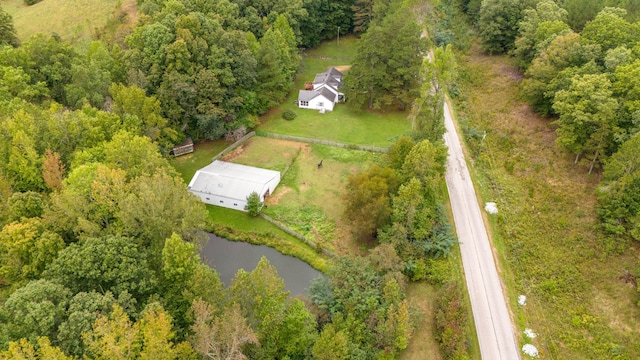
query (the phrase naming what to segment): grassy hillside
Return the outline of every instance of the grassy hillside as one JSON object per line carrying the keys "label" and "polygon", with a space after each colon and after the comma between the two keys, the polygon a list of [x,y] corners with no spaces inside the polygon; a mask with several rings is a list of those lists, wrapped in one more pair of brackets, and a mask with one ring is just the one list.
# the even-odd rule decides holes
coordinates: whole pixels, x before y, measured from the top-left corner
{"label": "grassy hillside", "polygon": [[[497,202],[499,214],[490,217],[494,241],[504,268],[502,273],[509,290],[508,296],[515,314],[517,330],[532,329],[538,336],[530,341],[540,349],[542,359],[640,359],[640,312],[636,304],[637,294],[633,286],[625,282],[626,271],[633,272],[637,265],[637,250],[606,242],[597,230],[595,189],[600,175],[588,175],[588,169],[573,163],[574,157],[556,146],[554,129],[550,124],[551,120],[542,119],[518,98],[519,75],[509,57],[484,55],[474,48],[466,59],[459,59],[460,64],[466,63],[462,72],[465,98],[457,98],[459,122],[468,134],[481,134],[467,137],[477,187],[483,200]],[[519,305],[516,300],[520,294],[528,296],[526,306]]]}
{"label": "grassy hillside", "polygon": [[27,40],[33,35],[39,33],[51,34],[56,33],[63,39],[70,41],[93,38],[98,30],[104,28],[116,9],[124,3],[126,8],[131,8],[135,2],[130,0],[76,0],[72,1],[64,0],[45,0],[30,6],[25,5],[23,0],[4,0],[0,3],[6,12],[13,16],[15,26],[19,39],[23,42]]}

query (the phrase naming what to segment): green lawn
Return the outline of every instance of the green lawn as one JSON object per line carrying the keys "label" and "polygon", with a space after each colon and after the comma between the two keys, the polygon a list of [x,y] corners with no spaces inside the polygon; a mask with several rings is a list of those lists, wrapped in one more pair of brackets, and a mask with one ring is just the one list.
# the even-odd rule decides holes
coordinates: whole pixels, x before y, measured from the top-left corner
{"label": "green lawn", "polygon": [[214,156],[215,156],[227,147],[233,143],[219,139],[215,141],[211,141],[195,144],[194,147],[195,151],[192,153],[184,155],[169,160],[176,170],[180,173],[186,184],[190,182],[197,170],[211,163]]}
{"label": "green lawn", "polygon": [[111,17],[117,7],[121,6],[123,0],[45,0],[30,6],[25,5],[23,0],[2,0],[1,4],[3,9],[13,17],[18,37],[23,42],[27,41],[32,35],[39,33],[51,34],[56,32],[62,39],[70,41],[81,39],[90,39],[96,34],[96,30],[103,28]]}
{"label": "green lawn", "polygon": [[[344,185],[348,176],[379,160],[380,155],[360,150],[351,150],[320,145],[312,145],[290,141],[259,137],[253,137],[239,148],[222,159],[245,165],[274,169],[282,172],[288,168],[275,192],[267,202],[268,206],[263,212],[268,215],[329,250],[341,253],[353,252],[357,247],[352,243],[349,226],[342,221]],[[322,159],[323,167],[318,169],[317,165]]]}
{"label": "green lawn", "polygon": [[[389,146],[401,135],[410,133],[411,124],[407,117],[407,112],[393,111],[387,111],[383,112],[354,109],[348,104],[337,104],[332,112],[321,114],[317,111],[306,109],[298,109],[295,103],[299,90],[304,88],[304,82],[312,81],[317,73],[327,70],[330,66],[349,66],[355,54],[355,36],[341,38],[339,46],[335,40],[324,42],[320,47],[308,51],[305,55],[293,88],[282,106],[273,110],[261,118],[261,124],[257,130],[297,136],[316,138],[360,145]],[[281,114],[286,110],[293,110],[298,116],[292,121],[283,120]]]}

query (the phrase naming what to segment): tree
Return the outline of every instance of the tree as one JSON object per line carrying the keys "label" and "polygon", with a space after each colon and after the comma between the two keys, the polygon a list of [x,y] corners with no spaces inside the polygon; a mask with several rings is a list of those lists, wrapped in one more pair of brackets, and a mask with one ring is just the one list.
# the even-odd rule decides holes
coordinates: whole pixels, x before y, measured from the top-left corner
{"label": "tree", "polygon": [[40,193],[30,191],[22,193],[18,192],[14,193],[9,197],[8,202],[10,209],[10,214],[9,221],[19,220],[22,218],[33,218],[41,216],[46,205],[46,201]]}
{"label": "tree", "polygon": [[131,239],[118,236],[109,236],[104,238],[88,238],[80,243],[72,244],[58,253],[58,257],[52,262],[45,273],[45,277],[63,284],[74,292],[111,291],[116,297],[125,292],[130,294],[139,301],[143,301],[149,295],[154,292],[156,285],[156,278],[147,264],[146,256]]}
{"label": "tree", "polygon": [[21,67],[5,66],[0,66],[0,100],[7,102],[17,98],[32,102],[38,102],[47,97],[49,92],[44,82],[33,83],[30,76]]}
{"label": "tree", "polygon": [[1,6],[0,9],[0,46],[5,45],[9,45],[15,47],[19,46],[19,41],[15,29],[12,16],[5,11]]}
{"label": "tree", "polygon": [[222,313],[221,317],[215,317],[213,308],[207,303],[201,300],[196,300],[193,304],[194,323],[191,328],[193,334],[192,343],[195,351],[204,358],[213,359],[240,360],[249,359],[246,355],[242,353],[242,348],[247,344],[258,344],[258,340],[256,335],[243,316],[240,307],[237,303],[226,309]]}
{"label": "tree", "polygon": [[159,259],[165,240],[175,233],[189,240],[196,240],[198,235],[194,232],[203,228],[207,214],[204,204],[187,190],[182,179],[165,174],[157,168],[155,174],[142,176],[132,181],[129,185],[129,191],[121,201],[115,215],[120,221],[122,234],[136,238],[139,244],[145,247],[149,247],[151,252]]}
{"label": "tree", "polygon": [[57,347],[51,345],[51,341],[46,337],[37,337],[37,346],[23,338],[16,342],[10,342],[8,350],[0,353],[0,359],[25,360],[34,360],[38,359],[45,360],[72,360],[73,358],[65,355],[63,351]]}
{"label": "tree", "polygon": [[42,164],[42,173],[43,179],[46,185],[50,190],[54,192],[62,190],[62,182],[64,175],[65,169],[65,165],[61,162],[60,155],[57,153],[50,150],[52,149],[46,149]]}
{"label": "tree", "polygon": [[354,0],[342,1],[314,0],[304,0],[303,7],[308,11],[308,16],[306,20],[300,24],[300,28],[302,35],[301,45],[307,48],[312,48],[317,46],[322,40],[329,39],[336,37],[339,31],[341,35],[351,32],[354,12],[352,8]]}
{"label": "tree", "polygon": [[445,47],[439,47],[435,50],[433,60],[423,62],[423,73],[422,75],[425,80],[422,86],[420,97],[415,100],[410,117],[412,121],[412,126],[413,136],[418,139],[427,139],[434,143],[441,142],[445,131],[444,120],[444,92],[450,85],[456,69],[455,59],[450,44]]}
{"label": "tree", "polygon": [[[568,32],[557,36],[540,52],[526,72],[527,78],[522,82],[523,93],[534,108],[544,116],[555,114],[553,103],[555,93],[560,90],[566,81],[570,84],[571,78],[566,79],[569,72],[593,73],[590,62],[600,57],[600,48],[595,45],[586,45],[582,43],[580,35],[573,32]],[[582,67],[582,70],[575,70]]]}
{"label": "tree", "polygon": [[4,304],[4,310],[7,321],[0,326],[4,340],[13,341],[24,338],[31,342],[36,342],[38,337],[45,336],[51,339],[56,339],[58,327],[64,320],[68,303],[72,293],[64,286],[46,280],[40,279],[28,283],[11,294]]}
{"label": "tree", "polygon": [[354,26],[353,31],[356,33],[363,33],[367,30],[373,16],[374,0],[354,0],[352,8],[353,14],[353,20]]}
{"label": "tree", "polygon": [[157,359],[162,360],[185,359],[193,359],[195,354],[189,344],[184,342],[177,344],[173,342],[172,320],[169,314],[157,303],[152,303],[145,308],[140,319],[134,324],[120,306],[114,305],[113,310],[108,317],[100,315],[93,326],[93,330],[83,334],[83,339],[87,347],[87,352],[90,358],[109,359]]}
{"label": "tree", "polygon": [[636,133],[633,137],[624,143],[617,152],[612,155],[605,163],[602,180],[598,189],[598,215],[606,232],[620,236],[628,236],[633,239],[640,240],[640,191],[640,160],[637,155],[640,150],[640,133]]}
{"label": "tree", "polygon": [[518,36],[515,40],[515,45],[514,54],[519,60],[519,64],[522,69],[526,69],[530,64],[540,50],[540,44],[548,41],[549,37],[554,36],[570,29],[565,22],[568,14],[567,11],[561,8],[553,0],[544,0],[537,3],[535,9],[524,9],[522,13],[522,19],[518,24]]}
{"label": "tree", "polygon": [[14,134],[9,151],[9,161],[5,168],[6,175],[11,182],[12,187],[16,191],[41,191],[45,189],[45,184],[41,174],[41,160],[36,150],[33,139],[21,130],[19,130]]}
{"label": "tree", "polygon": [[86,347],[83,341],[83,334],[92,331],[93,324],[95,323],[99,316],[108,316],[113,309],[113,306],[117,304],[127,311],[132,313],[134,310],[134,300],[126,293],[121,294],[120,299],[115,299],[111,292],[101,293],[93,291],[89,292],[80,292],[74,295],[69,304],[65,321],[61,323],[58,329],[57,341],[61,349],[67,353],[74,356],[81,357],[85,354]]}
{"label": "tree", "polygon": [[243,315],[257,335],[259,344],[247,346],[245,354],[250,358],[262,359],[281,358],[299,358],[306,355],[315,338],[315,320],[299,300],[287,301],[288,291],[284,291],[284,282],[278,275],[276,269],[263,257],[253,271],[249,273],[241,269],[235,276],[228,290],[230,303],[238,303]]}
{"label": "tree", "polygon": [[134,85],[128,87],[122,84],[117,84],[113,83],[109,90],[113,100],[112,108],[115,113],[119,115],[125,125],[126,129],[139,135],[145,135],[150,138],[153,142],[158,142],[161,146],[168,147],[169,143],[175,142],[178,137],[178,133],[168,125],[168,120],[162,116],[161,104],[155,96],[147,97],[144,90]]}
{"label": "tree", "polygon": [[83,341],[86,345],[88,354],[90,358],[122,360],[135,358],[140,352],[140,344],[137,340],[137,332],[127,314],[118,305],[114,305],[112,310],[108,317],[103,315],[98,317],[94,324],[91,332],[87,332],[83,334]]}
{"label": "tree", "polygon": [[469,320],[464,301],[464,296],[460,285],[456,283],[447,283],[441,290],[436,306],[435,315],[435,327],[436,339],[439,343],[442,354],[447,358],[463,358],[467,356],[468,348],[468,343],[467,324]]}
{"label": "tree", "polygon": [[426,39],[421,37],[421,28],[416,22],[415,16],[407,7],[403,7],[387,15],[382,21],[380,25],[371,27],[361,38],[358,42],[356,55],[351,69],[345,76],[345,86],[349,94],[350,101],[359,106],[367,105],[368,109],[378,109],[394,105],[403,109],[412,102],[419,93],[420,79],[419,75],[420,69],[426,49]]}
{"label": "tree", "polygon": [[348,341],[343,331],[336,331],[334,326],[332,324],[328,324],[323,329],[318,339],[315,343],[313,347],[312,353],[315,359],[322,360],[345,360],[349,359]]}
{"label": "tree", "polygon": [[84,53],[79,55],[75,60],[71,70],[71,83],[65,86],[66,100],[66,104],[75,108],[80,108],[87,102],[97,108],[102,108],[108,95],[108,91],[112,81],[111,71],[114,67],[115,61],[103,43],[99,41],[93,41],[84,49]]}
{"label": "tree", "polygon": [[596,162],[600,162],[617,147],[614,138],[619,131],[616,114],[618,107],[618,101],[612,97],[611,83],[605,75],[588,75],[573,77],[570,88],[556,93],[553,109],[559,114],[559,119],[555,122],[558,126],[556,132],[558,136],[556,140],[558,144],[576,155],[576,163],[581,155],[585,154],[592,157],[589,173],[591,173]]}
{"label": "tree", "polygon": [[397,171],[401,170],[404,163],[406,157],[411,150],[415,144],[413,138],[407,136],[403,136],[398,139],[389,149],[387,156],[387,162],[389,167]]}
{"label": "tree", "polygon": [[421,181],[424,184],[429,184],[435,179],[443,177],[445,172],[445,166],[447,155],[447,150],[442,144],[436,145],[427,140],[422,140],[413,147],[406,157],[401,172],[404,178],[408,180],[414,177]]}
{"label": "tree", "polygon": [[59,251],[64,248],[64,243],[60,236],[50,231],[46,230],[38,218],[24,219],[19,222],[14,222],[4,226],[0,232],[0,284],[5,285],[21,286],[28,281],[38,279],[47,266],[55,259]]}
{"label": "tree", "polygon": [[526,0],[483,0],[480,8],[478,25],[484,48],[489,54],[501,53],[505,53],[513,50],[518,32],[518,23],[522,18],[522,10],[532,1]]}
{"label": "tree", "polygon": [[597,15],[595,19],[587,23],[581,34],[583,41],[587,44],[596,44],[600,45],[603,52],[624,45],[632,49],[637,44],[636,27],[625,20],[626,10],[619,8],[606,7]]}
{"label": "tree", "polygon": [[360,237],[367,239],[375,235],[378,229],[388,223],[391,213],[391,195],[395,193],[398,185],[398,176],[394,170],[377,166],[373,166],[369,170],[349,176],[346,187],[346,195],[344,216],[352,225],[354,233]]}
{"label": "tree", "polygon": [[262,209],[263,205],[263,204],[258,193],[254,191],[249,195],[247,196],[246,201],[247,199],[247,204],[245,205],[245,209],[251,216],[255,216],[259,215]]}

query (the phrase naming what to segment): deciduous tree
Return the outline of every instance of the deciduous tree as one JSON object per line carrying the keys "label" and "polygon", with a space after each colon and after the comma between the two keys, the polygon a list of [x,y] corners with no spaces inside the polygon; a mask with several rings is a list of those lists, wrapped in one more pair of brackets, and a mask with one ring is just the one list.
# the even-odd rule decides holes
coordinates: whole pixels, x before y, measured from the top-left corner
{"label": "deciduous tree", "polygon": [[592,158],[589,172],[591,172],[596,162],[601,162],[618,146],[615,142],[615,134],[619,132],[616,113],[618,106],[618,101],[612,97],[611,83],[605,75],[588,75],[581,76],[574,76],[569,89],[560,91],[555,95],[554,109],[559,115],[559,119],[555,122],[559,126],[556,132],[558,134],[557,143],[576,155],[576,163],[579,156],[584,154]]}
{"label": "deciduous tree", "polygon": [[628,236],[633,239],[640,240],[640,161],[638,155],[640,148],[640,133],[636,133],[633,137],[624,143],[617,152],[607,160],[604,167],[603,178],[598,190],[598,196],[599,202],[598,211],[603,227],[608,232],[620,236]]}
{"label": "deciduous tree", "polygon": [[113,236],[102,238],[88,238],[80,243],[72,244],[58,253],[58,257],[52,262],[45,273],[45,277],[63,284],[74,292],[111,291],[116,297],[126,291],[139,301],[143,301],[146,297],[155,291],[157,281],[154,274],[149,268],[146,258],[146,254],[129,238]]}
{"label": "deciduous tree", "polygon": [[72,293],[62,285],[41,279],[30,282],[11,294],[4,304],[6,322],[0,326],[5,341],[17,341],[23,337],[29,341],[35,343],[38,337],[45,336],[51,339],[56,339],[58,327],[64,320],[68,303]]}

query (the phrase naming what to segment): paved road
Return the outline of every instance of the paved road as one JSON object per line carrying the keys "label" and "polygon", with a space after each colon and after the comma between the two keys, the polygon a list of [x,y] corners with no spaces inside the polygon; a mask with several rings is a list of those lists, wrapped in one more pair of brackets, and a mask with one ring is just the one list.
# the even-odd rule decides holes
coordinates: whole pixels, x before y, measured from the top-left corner
{"label": "paved road", "polygon": [[444,136],[445,142],[449,149],[449,155],[446,172],[446,180],[453,212],[455,225],[460,245],[464,270],[479,342],[482,359],[489,360],[513,360],[520,359],[520,354],[514,336],[514,331],[505,300],[491,248],[474,189],[464,157],[457,132],[454,126],[449,106],[445,102],[445,125],[447,131]]}

